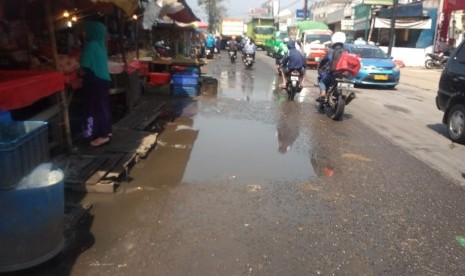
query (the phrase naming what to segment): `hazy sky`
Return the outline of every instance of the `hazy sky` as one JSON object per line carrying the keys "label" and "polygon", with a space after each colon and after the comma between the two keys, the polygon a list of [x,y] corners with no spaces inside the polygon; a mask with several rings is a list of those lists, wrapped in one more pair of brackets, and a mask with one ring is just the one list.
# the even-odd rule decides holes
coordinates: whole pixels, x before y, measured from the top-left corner
{"label": "hazy sky", "polygon": [[[224,0],[224,3],[227,9],[227,13],[228,17],[244,18],[249,10],[253,8],[259,8],[267,0]],[[288,8],[293,11],[297,9],[303,8],[304,4],[304,0],[279,0],[281,6],[280,10]],[[197,0],[186,0],[187,3],[191,8],[196,16],[200,18],[203,21],[207,21],[207,17],[204,11],[203,12],[203,7],[199,7],[197,4]],[[314,1],[310,0],[307,2],[311,3]]]}

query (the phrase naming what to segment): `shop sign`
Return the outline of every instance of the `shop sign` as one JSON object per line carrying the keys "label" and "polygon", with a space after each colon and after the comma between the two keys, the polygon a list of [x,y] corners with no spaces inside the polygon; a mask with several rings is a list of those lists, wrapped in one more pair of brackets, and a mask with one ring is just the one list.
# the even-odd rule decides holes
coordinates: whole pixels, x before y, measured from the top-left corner
{"label": "shop sign", "polygon": [[341,20],[341,30],[344,31],[353,31],[354,29],[354,20],[350,19],[343,19],[345,20]]}
{"label": "shop sign", "polygon": [[[302,9],[296,9],[295,16],[296,19],[303,19],[304,17],[304,10]],[[307,10],[307,14],[306,19],[311,18],[311,14],[309,10]]]}
{"label": "shop sign", "polygon": [[363,0],[363,4],[368,5],[384,5],[388,6],[393,5],[393,0]]}

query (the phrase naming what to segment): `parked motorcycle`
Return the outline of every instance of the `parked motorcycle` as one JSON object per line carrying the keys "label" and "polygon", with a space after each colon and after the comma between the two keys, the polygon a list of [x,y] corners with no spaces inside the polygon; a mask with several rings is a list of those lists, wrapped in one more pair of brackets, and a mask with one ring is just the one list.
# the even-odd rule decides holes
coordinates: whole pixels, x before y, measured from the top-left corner
{"label": "parked motorcycle", "polygon": [[254,63],[254,61],[253,56],[250,54],[245,54],[243,59],[244,65],[245,67],[251,69]]}
{"label": "parked motorcycle", "polygon": [[324,110],[329,118],[336,120],[340,120],[344,113],[345,106],[349,104],[356,96],[353,90],[354,84],[352,80],[344,78],[335,78],[330,84],[324,100],[320,101],[320,110]]}
{"label": "parked motorcycle", "polygon": [[296,94],[301,92],[302,88],[302,83],[300,73],[298,70],[293,70],[287,74],[286,78],[287,80],[285,89],[288,95],[288,99],[292,101],[293,100],[294,100]]}
{"label": "parked motorcycle", "polygon": [[229,51],[229,56],[231,63],[235,63],[236,57],[236,53],[233,51]]}
{"label": "parked motorcycle", "polygon": [[448,60],[448,56],[446,56],[441,53],[441,54],[432,53],[428,53],[426,54],[425,67],[428,69],[443,69]]}
{"label": "parked motorcycle", "polygon": [[154,43],[154,48],[157,53],[160,57],[171,57],[172,55],[172,49],[171,51],[170,47],[166,46],[164,41],[162,40],[160,41],[156,41],[158,42]]}

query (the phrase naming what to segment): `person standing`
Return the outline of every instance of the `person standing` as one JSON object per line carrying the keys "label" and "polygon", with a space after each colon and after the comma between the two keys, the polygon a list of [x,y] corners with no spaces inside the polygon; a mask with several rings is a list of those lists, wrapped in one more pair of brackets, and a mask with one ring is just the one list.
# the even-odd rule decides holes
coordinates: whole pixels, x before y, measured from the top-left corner
{"label": "person standing", "polygon": [[206,48],[210,50],[210,54],[213,55],[214,51],[215,44],[215,40],[213,36],[213,34],[209,34],[207,37],[205,42]]}
{"label": "person standing", "polygon": [[83,136],[90,139],[90,145],[94,147],[102,146],[110,141],[112,120],[109,98],[109,93],[111,77],[109,73],[107,52],[105,47],[106,29],[103,23],[96,21],[87,21],[83,23],[85,35],[85,44],[81,55],[80,62],[83,78],[83,104],[84,126]]}
{"label": "person standing", "polygon": [[222,47],[222,44],[221,37],[217,36],[215,41],[215,45],[218,56],[220,56],[220,51]]}

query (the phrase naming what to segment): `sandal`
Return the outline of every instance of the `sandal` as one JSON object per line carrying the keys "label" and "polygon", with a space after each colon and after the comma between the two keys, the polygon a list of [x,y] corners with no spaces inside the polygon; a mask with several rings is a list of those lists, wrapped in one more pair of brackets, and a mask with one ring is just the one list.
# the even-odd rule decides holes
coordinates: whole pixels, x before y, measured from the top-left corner
{"label": "sandal", "polygon": [[110,138],[108,137],[99,137],[95,139],[90,142],[90,145],[93,147],[99,147],[110,143]]}

